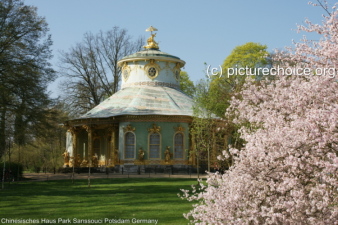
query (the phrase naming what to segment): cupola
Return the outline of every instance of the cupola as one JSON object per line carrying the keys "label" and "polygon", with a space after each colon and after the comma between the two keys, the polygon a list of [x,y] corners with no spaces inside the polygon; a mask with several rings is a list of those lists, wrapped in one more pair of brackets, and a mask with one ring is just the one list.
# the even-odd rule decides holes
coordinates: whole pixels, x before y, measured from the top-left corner
{"label": "cupola", "polygon": [[117,63],[121,67],[122,73],[122,83],[121,88],[129,87],[134,86],[142,86],[146,85],[153,86],[165,86],[174,88],[179,90],[179,84],[180,74],[181,68],[185,65],[185,61],[181,60],[180,58],[161,51],[159,50],[159,46],[155,39],[156,33],[152,32],[158,30],[151,26],[145,31],[151,31],[151,36],[147,40],[147,45],[144,46],[144,50],[135,53],[124,57]]}

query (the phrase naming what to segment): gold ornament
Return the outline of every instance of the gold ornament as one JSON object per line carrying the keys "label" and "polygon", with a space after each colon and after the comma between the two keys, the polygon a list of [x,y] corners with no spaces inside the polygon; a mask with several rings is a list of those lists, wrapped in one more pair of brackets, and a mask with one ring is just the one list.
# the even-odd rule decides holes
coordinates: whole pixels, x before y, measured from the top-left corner
{"label": "gold ornament", "polygon": [[146,29],[146,31],[150,31],[151,32],[151,36],[147,39],[147,45],[143,47],[146,49],[154,49],[158,50],[159,48],[158,44],[154,39],[154,38],[156,35],[156,33],[153,34],[152,32],[154,31],[158,31],[157,29],[151,26],[150,27]]}

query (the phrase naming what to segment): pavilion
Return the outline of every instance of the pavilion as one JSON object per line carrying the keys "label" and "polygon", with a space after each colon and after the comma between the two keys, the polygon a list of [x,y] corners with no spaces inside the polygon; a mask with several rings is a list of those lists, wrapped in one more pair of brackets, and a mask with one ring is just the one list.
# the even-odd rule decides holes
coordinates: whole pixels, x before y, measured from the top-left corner
{"label": "pavilion", "polygon": [[188,153],[193,150],[193,141],[189,132],[193,114],[193,100],[179,89],[180,71],[186,62],[177,57],[159,50],[158,43],[154,40],[156,28],[151,27],[146,30],[151,32],[144,50],[124,57],[118,63],[122,72],[122,84],[120,90],[92,109],[78,118],[64,122],[67,129],[67,143],[66,152],[71,160],[64,166],[85,167],[113,167],[117,171],[123,170],[134,171],[140,168],[152,167],[163,168],[170,166],[176,168],[187,168],[195,166],[195,157]]}

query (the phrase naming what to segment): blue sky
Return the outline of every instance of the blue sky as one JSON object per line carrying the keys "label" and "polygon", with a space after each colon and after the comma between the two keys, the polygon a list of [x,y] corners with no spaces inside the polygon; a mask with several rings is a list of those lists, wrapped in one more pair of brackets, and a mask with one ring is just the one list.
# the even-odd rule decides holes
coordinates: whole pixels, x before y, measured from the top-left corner
{"label": "blue sky", "polygon": [[[127,29],[130,35],[136,38],[140,36],[148,37],[149,33],[144,30],[152,25],[158,29],[156,39],[160,46],[160,50],[179,57],[187,63],[183,70],[187,71],[194,82],[204,77],[204,62],[214,67],[219,66],[235,47],[250,42],[256,42],[267,45],[269,52],[277,48],[281,49],[292,44],[292,40],[299,41],[303,34],[297,34],[296,29],[296,24],[304,24],[304,20],[307,18],[316,23],[321,23],[324,12],[322,8],[309,5],[307,0],[285,0],[281,1],[271,0],[196,0],[192,1],[184,0],[159,1],[141,0],[26,0],[25,4],[36,6],[38,10],[38,14],[45,17],[50,29],[54,43],[52,48],[54,56],[52,63],[56,66],[59,60],[59,50],[66,51],[71,47],[82,40],[84,33],[89,32],[95,33],[108,30],[115,26]],[[49,87],[54,96],[58,94],[57,81]]]}

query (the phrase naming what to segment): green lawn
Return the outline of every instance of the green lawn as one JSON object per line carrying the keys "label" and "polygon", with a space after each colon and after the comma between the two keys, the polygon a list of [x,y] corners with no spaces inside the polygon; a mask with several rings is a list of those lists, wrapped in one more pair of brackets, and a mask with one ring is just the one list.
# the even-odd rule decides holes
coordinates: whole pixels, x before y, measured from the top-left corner
{"label": "green lawn", "polygon": [[[108,223],[115,224],[131,221],[123,224],[155,224],[143,222],[152,222],[143,220],[158,220],[158,224],[187,224],[188,220],[185,219],[182,214],[189,211],[192,207],[192,203],[186,201],[181,199],[177,196],[181,189],[190,189],[192,184],[197,184],[196,179],[153,178],[118,178],[114,179],[92,179],[90,189],[87,185],[87,180],[75,180],[75,184],[72,184],[70,180],[32,182],[25,182],[6,184],[6,189],[0,191],[0,224],[6,222],[3,218],[10,219],[35,219],[41,224],[50,224],[46,219],[55,224],[66,224],[68,218],[72,224],[86,224],[91,221],[85,221],[78,223],[81,220],[96,220],[97,223],[102,224]],[[59,219],[64,219],[63,223]]]}

